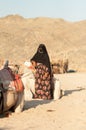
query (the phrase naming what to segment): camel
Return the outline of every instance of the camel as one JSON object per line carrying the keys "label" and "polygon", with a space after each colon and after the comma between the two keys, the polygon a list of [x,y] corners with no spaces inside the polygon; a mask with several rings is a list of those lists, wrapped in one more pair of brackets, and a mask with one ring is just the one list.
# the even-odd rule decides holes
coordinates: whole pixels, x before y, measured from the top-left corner
{"label": "camel", "polygon": [[3,113],[11,109],[12,107],[14,111],[14,112],[18,113],[23,111],[24,103],[24,92],[19,93],[12,89],[7,89],[9,90],[2,90],[5,92],[2,92],[3,96],[1,99],[3,102],[0,103],[0,113]]}
{"label": "camel", "polygon": [[[16,91],[15,86],[14,87],[11,80],[8,81],[6,81],[0,82],[0,113],[6,112],[7,111],[11,109],[11,108],[13,109],[15,113],[19,113],[23,111],[24,107],[24,104],[26,100],[30,100],[32,97],[33,93],[35,93],[34,81],[35,81],[33,76],[32,75],[31,71],[29,69],[28,72],[26,72],[20,77],[24,87],[23,91],[20,92]],[[7,65],[4,71],[5,73],[2,74],[5,75],[3,74],[7,75],[6,74],[7,69],[6,69],[8,65]],[[1,73],[2,71],[4,69],[0,70]],[[8,74],[10,78],[11,79],[11,76]],[[9,82],[11,83],[8,83]]]}
{"label": "camel", "polygon": [[[35,94],[35,92],[34,87],[35,89],[34,84],[34,79],[30,79],[29,74],[28,72],[27,74],[23,74],[21,77],[22,83],[23,81],[24,89],[22,92],[18,92],[13,88],[15,87],[11,87],[7,89],[9,90],[3,90],[3,100],[1,100],[5,103],[1,103],[0,104],[0,113],[10,110],[12,107],[15,113],[19,113],[23,111],[24,107],[25,100],[26,101],[27,101],[31,99],[32,99],[33,93]],[[2,108],[2,104],[3,104],[3,111]],[[1,90],[0,92],[1,95]],[[1,89],[1,86],[0,88]]]}

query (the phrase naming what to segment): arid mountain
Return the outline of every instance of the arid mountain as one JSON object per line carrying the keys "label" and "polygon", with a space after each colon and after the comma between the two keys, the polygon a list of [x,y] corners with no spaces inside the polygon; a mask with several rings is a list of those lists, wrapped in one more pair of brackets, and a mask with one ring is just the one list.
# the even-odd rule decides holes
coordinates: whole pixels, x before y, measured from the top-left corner
{"label": "arid mountain", "polygon": [[36,51],[37,48],[40,43],[44,43],[46,45],[51,61],[54,60],[56,61],[60,59],[68,59],[69,61],[69,69],[71,69],[79,71],[86,71],[86,19],[85,21],[73,22],[66,21],[62,19],[48,18],[41,18],[26,19],[20,16],[16,15],[12,15],[2,18],[0,18],[0,59],[8,59],[14,63],[21,64],[26,60],[32,57]]}

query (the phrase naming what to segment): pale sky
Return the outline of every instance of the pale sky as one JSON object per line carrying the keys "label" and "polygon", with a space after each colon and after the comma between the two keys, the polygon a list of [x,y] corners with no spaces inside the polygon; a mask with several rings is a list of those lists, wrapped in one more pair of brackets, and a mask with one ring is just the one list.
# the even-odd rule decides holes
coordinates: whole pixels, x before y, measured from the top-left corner
{"label": "pale sky", "polygon": [[25,18],[30,18],[43,17],[60,18],[61,18],[68,21],[77,21],[86,20],[86,0],[0,0],[0,17],[4,17],[5,16],[10,15],[14,14],[13,15],[17,14],[24,17]]}

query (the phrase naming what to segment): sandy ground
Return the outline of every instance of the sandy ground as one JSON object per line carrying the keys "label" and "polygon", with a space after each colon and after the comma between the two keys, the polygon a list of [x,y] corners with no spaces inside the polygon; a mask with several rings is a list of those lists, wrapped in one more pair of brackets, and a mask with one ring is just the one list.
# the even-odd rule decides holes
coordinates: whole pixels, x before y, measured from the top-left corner
{"label": "sandy ground", "polygon": [[55,101],[53,100],[49,101],[37,100],[31,100],[25,103],[25,108],[23,112],[19,114],[12,113],[9,117],[0,118],[0,130],[86,130],[86,73],[72,73],[68,74],[64,74],[56,75],[59,79],[60,80],[62,89],[64,89],[65,95],[60,99]]}

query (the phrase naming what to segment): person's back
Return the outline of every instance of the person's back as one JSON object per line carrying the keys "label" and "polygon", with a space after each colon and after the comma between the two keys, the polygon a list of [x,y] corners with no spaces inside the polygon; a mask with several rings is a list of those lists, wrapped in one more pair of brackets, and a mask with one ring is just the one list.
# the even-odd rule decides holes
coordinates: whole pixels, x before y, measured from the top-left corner
{"label": "person's back", "polygon": [[52,77],[53,79],[52,75],[52,71],[51,68],[50,61],[47,51],[47,50],[44,44],[40,44],[38,48],[36,53],[35,54],[31,59],[32,62],[33,60],[36,64],[35,69],[36,69],[35,76],[35,93],[34,98],[47,99],[53,99],[53,82]]}

